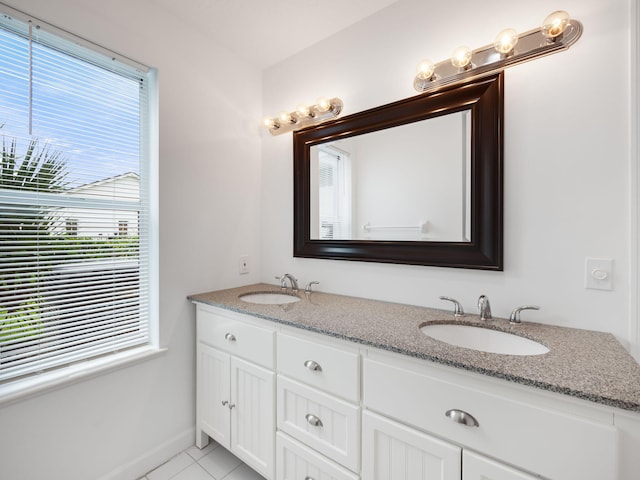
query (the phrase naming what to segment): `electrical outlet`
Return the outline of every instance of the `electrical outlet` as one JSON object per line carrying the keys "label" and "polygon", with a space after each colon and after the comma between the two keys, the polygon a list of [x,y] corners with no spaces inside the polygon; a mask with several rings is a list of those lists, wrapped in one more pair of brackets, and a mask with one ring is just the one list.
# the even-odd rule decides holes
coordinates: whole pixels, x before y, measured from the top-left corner
{"label": "electrical outlet", "polygon": [[244,275],[242,274],[247,274],[250,272],[249,263],[249,256],[247,255],[243,255],[239,257],[239,274]]}

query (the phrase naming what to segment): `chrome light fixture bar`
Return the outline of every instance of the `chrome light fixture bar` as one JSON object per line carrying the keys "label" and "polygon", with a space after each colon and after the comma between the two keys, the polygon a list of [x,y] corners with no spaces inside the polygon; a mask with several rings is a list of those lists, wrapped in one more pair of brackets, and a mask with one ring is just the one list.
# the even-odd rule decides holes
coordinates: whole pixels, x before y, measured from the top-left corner
{"label": "chrome light fixture bar", "polygon": [[579,21],[570,18],[566,11],[557,11],[548,16],[541,27],[519,34],[514,29],[506,29],[499,33],[494,43],[471,51],[468,47],[458,47],[453,53],[451,58],[435,64],[425,59],[419,64],[413,87],[419,92],[432,92],[456,83],[496,73],[508,67],[566,50],[579,39],[583,31],[583,26]]}
{"label": "chrome light fixture bar", "polygon": [[283,112],[277,117],[268,117],[263,120],[263,125],[270,130],[271,135],[276,135],[294,130],[298,130],[307,126],[317,124],[335,117],[339,115],[343,107],[343,103],[341,99],[337,98],[325,99],[327,98],[319,98],[316,104],[310,106],[304,105],[300,105],[295,112]]}

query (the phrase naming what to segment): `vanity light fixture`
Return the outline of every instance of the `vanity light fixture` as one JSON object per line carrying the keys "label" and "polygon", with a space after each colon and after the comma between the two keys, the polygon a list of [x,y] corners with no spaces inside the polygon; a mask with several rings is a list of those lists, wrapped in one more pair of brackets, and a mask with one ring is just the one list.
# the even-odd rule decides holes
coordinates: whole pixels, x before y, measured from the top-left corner
{"label": "vanity light fixture", "polygon": [[271,135],[276,135],[287,132],[300,129],[308,126],[317,124],[335,117],[339,115],[343,107],[343,103],[341,99],[337,98],[328,99],[323,97],[318,99],[314,105],[301,105],[293,112],[282,111],[278,117],[268,117],[263,120],[263,125],[270,130]]}
{"label": "vanity light fixture", "polygon": [[446,86],[496,73],[508,67],[568,49],[572,45],[581,37],[583,27],[580,21],[571,18],[566,11],[556,11],[545,18],[541,27],[519,34],[514,29],[505,29],[499,33],[493,44],[484,46],[472,51],[467,47],[458,47],[453,53],[450,59],[435,64],[425,59],[419,64],[414,81],[414,88],[420,92],[435,91]]}

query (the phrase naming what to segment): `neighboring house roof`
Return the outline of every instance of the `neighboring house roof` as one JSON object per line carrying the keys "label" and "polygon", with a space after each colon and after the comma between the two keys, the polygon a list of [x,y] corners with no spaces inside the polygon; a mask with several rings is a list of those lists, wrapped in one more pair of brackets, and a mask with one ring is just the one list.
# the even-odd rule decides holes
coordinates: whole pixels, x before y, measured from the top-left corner
{"label": "neighboring house roof", "polygon": [[92,182],[72,188],[68,189],[65,193],[72,193],[79,192],[86,189],[98,187],[113,182],[130,178],[139,181],[139,175],[134,172],[128,172],[123,174],[122,174]]}

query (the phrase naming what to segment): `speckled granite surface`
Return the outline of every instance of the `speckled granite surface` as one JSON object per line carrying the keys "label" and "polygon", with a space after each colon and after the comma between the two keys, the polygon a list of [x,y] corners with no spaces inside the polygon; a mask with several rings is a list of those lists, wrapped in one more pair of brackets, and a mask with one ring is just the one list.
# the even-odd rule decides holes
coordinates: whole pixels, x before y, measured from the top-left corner
{"label": "speckled granite surface", "polygon": [[[497,319],[482,323],[477,315],[469,315],[457,320],[450,311],[440,310],[316,292],[309,295],[299,292],[300,302],[283,305],[267,305],[246,303],[238,298],[242,294],[261,291],[280,291],[278,286],[258,284],[226,290],[193,295],[188,299],[264,319],[321,333],[343,339],[540,388],[623,409],[640,412],[640,366],[611,334],[525,322],[512,327],[507,320]],[[457,347],[432,339],[421,332],[420,327],[429,322],[459,322],[502,330],[530,338],[550,348],[550,353],[534,356],[519,356],[495,354]]]}

